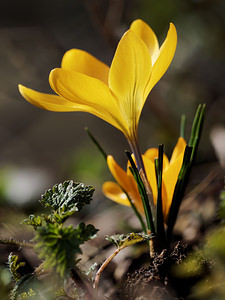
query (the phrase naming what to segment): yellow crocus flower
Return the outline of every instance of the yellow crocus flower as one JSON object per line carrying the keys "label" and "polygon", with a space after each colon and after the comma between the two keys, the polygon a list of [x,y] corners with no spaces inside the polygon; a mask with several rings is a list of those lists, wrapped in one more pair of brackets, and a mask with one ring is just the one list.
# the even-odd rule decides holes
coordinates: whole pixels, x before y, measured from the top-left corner
{"label": "yellow crocus flower", "polygon": [[[127,206],[131,206],[129,201],[126,195],[127,194],[138,210],[142,214],[144,214],[144,211],[141,198],[138,189],[137,185],[129,168],[129,162],[127,168],[127,173],[117,164],[112,156],[108,156],[107,159],[108,166],[111,172],[117,183],[113,182],[104,182],[102,189],[105,196],[112,200],[116,202]],[[164,221],[166,221],[168,215],[172,200],[175,187],[180,170],[182,165],[183,159],[186,143],[184,139],[180,137],[173,151],[170,162],[165,154],[163,156],[162,189],[162,203],[163,209]],[[149,183],[152,190],[154,204],[156,205],[157,197],[157,185],[154,160],[158,157],[158,149],[154,148],[149,148],[142,156],[147,178]]]}
{"label": "yellow crocus flower", "polygon": [[177,41],[177,36],[175,26],[171,23],[167,36],[161,47],[159,47],[156,35],[148,25],[141,20],[135,20],[131,25],[129,30],[123,35],[118,45],[113,59],[110,68],[105,64],[86,52],[78,49],[73,49],[66,52],[62,59],[61,68],[57,68],[51,71],[49,77],[49,83],[57,95],[42,93],[33,90],[19,84],[19,91],[26,100],[39,107],[47,110],[60,112],[73,111],[81,111],[88,112],[104,120],[122,131],[130,143],[136,140],[137,130],[139,120],[141,112],[149,92],[165,73],[171,62],[175,52]]}

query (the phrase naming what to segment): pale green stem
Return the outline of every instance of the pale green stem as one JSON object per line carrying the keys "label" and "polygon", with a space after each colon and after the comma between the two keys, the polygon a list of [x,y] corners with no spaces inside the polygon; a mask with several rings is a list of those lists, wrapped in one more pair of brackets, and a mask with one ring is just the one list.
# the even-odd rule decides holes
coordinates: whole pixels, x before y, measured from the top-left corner
{"label": "pale green stem", "polygon": [[98,286],[101,274],[105,268],[110,262],[120,251],[126,247],[126,245],[125,247],[124,245],[120,247],[115,250],[103,263],[97,272],[95,278],[93,287],[96,289],[98,288]]}
{"label": "pale green stem", "polygon": [[147,193],[149,200],[151,208],[153,220],[155,220],[155,206],[153,201],[153,197],[151,188],[147,179],[147,177],[143,161],[141,152],[139,146],[137,136],[135,133],[131,138],[128,139],[128,142],[132,152],[133,152],[137,166],[137,168],[141,177]]}
{"label": "pale green stem", "polygon": [[128,142],[132,152],[133,152],[137,166],[139,173],[142,169],[146,178],[146,173],[142,157],[140,149],[138,143],[137,137],[134,134],[133,138],[129,139],[128,138]]}

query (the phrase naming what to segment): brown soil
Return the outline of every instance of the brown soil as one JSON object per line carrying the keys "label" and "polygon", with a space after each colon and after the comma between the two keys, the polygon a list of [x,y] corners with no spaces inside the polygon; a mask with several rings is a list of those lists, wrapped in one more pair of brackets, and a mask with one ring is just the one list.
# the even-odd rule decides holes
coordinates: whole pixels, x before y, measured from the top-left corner
{"label": "brown soil", "polygon": [[138,270],[131,274],[128,274],[126,279],[113,299],[132,300],[165,300],[186,299],[186,295],[188,295],[191,282],[183,281],[180,279],[173,277],[175,276],[172,271],[172,266],[179,264],[183,261],[187,254],[190,250],[190,246],[178,243],[172,251],[164,250],[158,255],[154,257],[150,266],[142,268]]}

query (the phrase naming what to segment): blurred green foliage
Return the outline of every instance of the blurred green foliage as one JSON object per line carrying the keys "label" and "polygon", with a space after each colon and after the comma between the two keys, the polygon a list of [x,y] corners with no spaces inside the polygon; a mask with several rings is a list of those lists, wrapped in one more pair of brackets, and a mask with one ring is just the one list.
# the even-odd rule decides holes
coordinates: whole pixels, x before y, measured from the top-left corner
{"label": "blurred green foliage", "polygon": [[176,267],[175,271],[178,276],[185,278],[196,278],[196,284],[192,288],[192,292],[190,298],[191,299],[218,300],[224,300],[225,290],[224,280],[225,276],[225,226],[224,222],[225,218],[224,211],[224,195],[225,190],[223,190],[221,194],[221,201],[220,210],[221,224],[216,227],[208,232],[204,240],[199,248],[188,255],[184,262]]}

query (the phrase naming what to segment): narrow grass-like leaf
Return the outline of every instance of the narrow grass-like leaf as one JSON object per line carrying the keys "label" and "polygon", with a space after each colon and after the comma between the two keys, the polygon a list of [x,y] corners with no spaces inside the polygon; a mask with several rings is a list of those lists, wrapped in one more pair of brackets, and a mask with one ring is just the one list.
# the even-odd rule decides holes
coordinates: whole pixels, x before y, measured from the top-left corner
{"label": "narrow grass-like leaf", "polygon": [[193,148],[189,146],[186,146],[185,150],[184,155],[182,166],[178,176],[177,182],[175,188],[171,205],[168,218],[167,221],[167,239],[169,243],[171,238],[171,237],[173,229],[174,226],[176,221],[179,209],[184,193],[187,183],[188,178],[190,173],[190,161],[192,153]]}
{"label": "narrow grass-like leaf", "polygon": [[185,134],[186,120],[186,115],[183,114],[181,117],[180,132],[180,137],[184,138],[185,140]]}
{"label": "narrow grass-like leaf", "polygon": [[206,107],[204,103],[203,105],[199,105],[196,114],[193,124],[191,133],[191,137],[189,142],[189,146],[192,146],[193,148],[191,159],[191,165],[196,155],[197,150],[201,134],[204,120]]}
{"label": "narrow grass-like leaf", "polygon": [[199,119],[201,113],[201,109],[202,105],[200,104],[197,109],[193,122],[191,131],[191,135],[189,141],[189,145],[192,146],[194,141],[198,125]]}
{"label": "narrow grass-like leaf", "polygon": [[168,227],[167,228],[167,241],[170,242],[171,237],[173,228],[175,224],[179,209],[184,193],[188,180],[191,170],[192,165],[196,154],[200,138],[204,120],[205,114],[205,104],[200,104],[196,112],[194,120],[192,126],[191,135],[189,140],[189,144],[186,147],[184,155],[183,162],[178,178],[175,188],[167,222]]}
{"label": "narrow grass-like leaf", "polygon": [[106,161],[107,159],[107,155],[106,153],[100,144],[92,134],[88,128],[89,127],[85,127],[85,130],[90,138],[96,146],[101,153],[105,159]]}
{"label": "narrow grass-like leaf", "polygon": [[164,217],[163,219],[162,197],[162,182],[163,162],[163,145],[159,145],[158,155],[158,159],[155,160],[155,164],[157,177],[157,196],[156,215],[156,233],[163,245],[165,241]]}
{"label": "narrow grass-like leaf", "polygon": [[142,180],[140,176],[137,168],[134,162],[130,153],[131,152],[126,151],[126,153],[131,164],[130,170],[133,175],[136,182],[138,186],[138,188],[142,201],[145,213],[147,225],[148,230],[152,231],[150,232],[154,234],[155,234],[155,227],[153,221],[151,210],[148,197]]}

